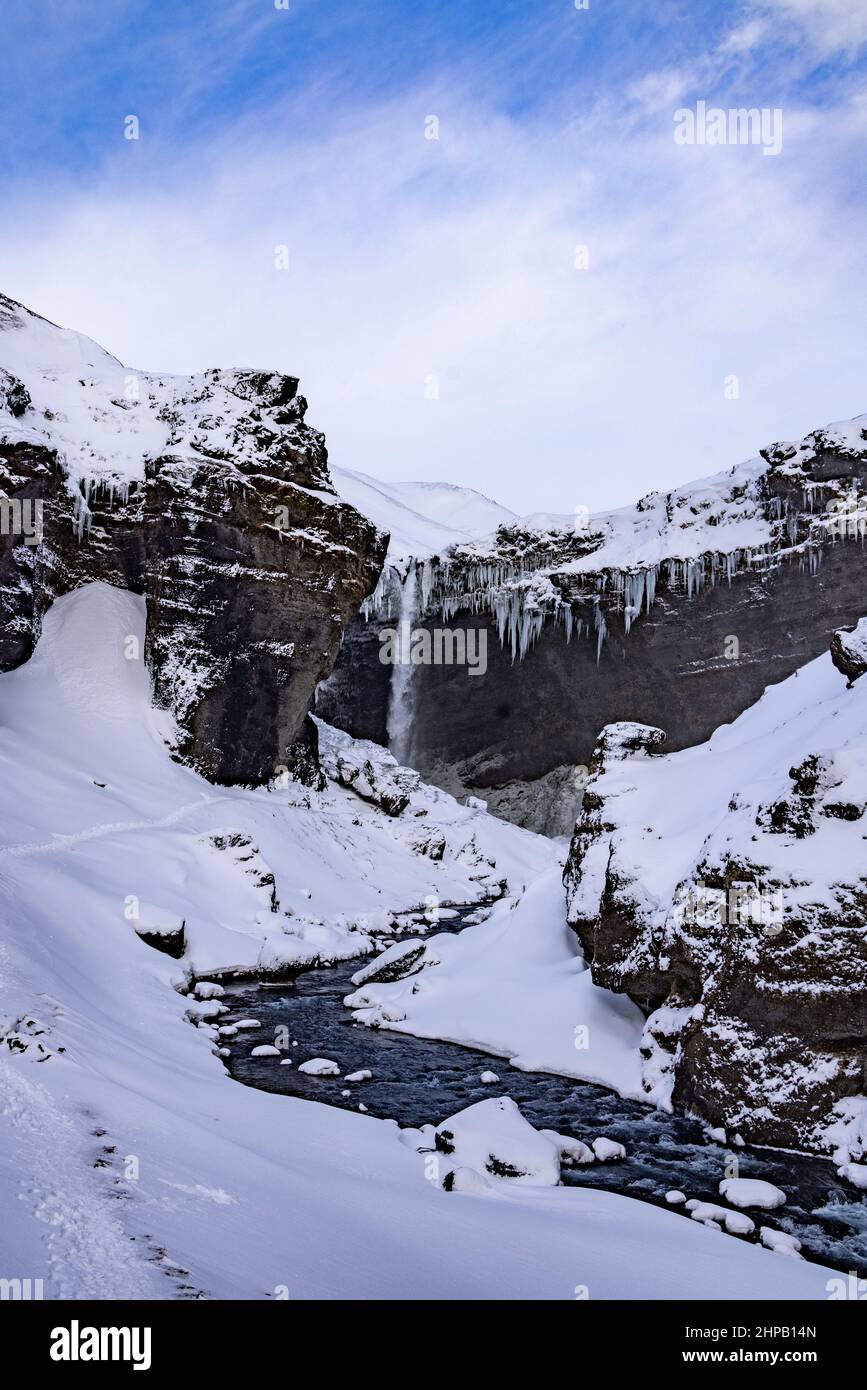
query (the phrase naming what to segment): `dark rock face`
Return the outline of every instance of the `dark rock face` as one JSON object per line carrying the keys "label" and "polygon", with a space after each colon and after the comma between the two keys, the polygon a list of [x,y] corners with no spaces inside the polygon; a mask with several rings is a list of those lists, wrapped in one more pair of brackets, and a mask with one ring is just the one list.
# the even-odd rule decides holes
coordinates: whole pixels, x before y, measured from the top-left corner
{"label": "dark rock face", "polygon": [[834,633],[831,640],[831,654],[834,664],[848,679],[850,686],[867,671],[867,619],[862,619],[852,631],[839,630]]}
{"label": "dark rock face", "polygon": [[[317,683],[328,675],[344,627],[376,580],[382,560],[382,544],[373,528],[349,507],[316,494],[330,491],[323,437],[302,424],[304,402],[293,402],[291,432],[256,423],[250,428],[258,446],[231,485],[212,462],[187,467],[165,459],[156,460],[146,481],[150,508],[161,520],[152,533],[149,554],[147,659],[153,672],[156,703],[171,710],[185,733],[179,751],[214,781],[260,782],[272,777],[299,736]],[[286,411],[280,407],[272,411],[277,425]],[[276,393],[282,402],[291,385]]]}
{"label": "dark rock face", "polygon": [[[468,678],[466,667],[420,666],[412,677],[413,739],[410,759],[425,778],[460,796],[468,792],[484,798],[493,812],[546,833],[569,833],[581,800],[581,769],[589,765],[598,733],[607,722],[630,719],[665,727],[672,750],[699,743],[758,699],[766,685],[779,681],[827,649],[832,632],[859,619],[867,590],[867,442],[831,442],[819,431],[801,446],[772,446],[767,463],[747,488],[733,483],[725,497],[725,514],[703,530],[710,548],[694,562],[675,562],[642,572],[641,527],[646,516],[659,512],[662,526],[682,527],[688,553],[688,524],[700,524],[705,500],[654,497],[636,506],[636,545],[629,569],[586,569],[602,545],[592,532],[528,537],[515,528],[500,528],[492,557],[466,546],[432,565],[429,602],[416,617],[417,626],[483,629],[487,636],[487,674]],[[388,668],[379,663],[379,631],[396,621],[393,612],[351,622],[331,678],[318,694],[317,713],[354,735],[387,742]],[[758,519],[766,526],[767,544],[733,554],[730,569],[721,563],[743,516]],[[531,632],[525,655],[513,657],[507,620],[502,644],[493,607],[520,606],[518,624]],[[629,592],[636,578],[645,596],[652,577],[654,601],[635,604]],[[567,605],[571,613],[571,641],[563,620]],[[579,574],[568,568],[577,559],[586,566]],[[548,589],[539,602],[540,576]]]}
{"label": "dark rock face", "polygon": [[[293,377],[256,371],[212,371],[188,380],[143,378],[143,398],[130,402],[115,398],[93,410],[94,421],[116,417],[118,430],[144,425],[160,439],[160,451],[142,456],[139,476],[120,483],[103,469],[75,485],[63,465],[61,448],[52,446],[55,412],[34,406],[28,386],[5,369],[0,377],[0,403],[13,426],[0,421],[0,491],[7,500],[0,544],[0,669],[8,670],[28,659],[39,636],[43,615],[54,599],[87,582],[101,580],[146,595],[147,610],[145,656],[153,681],[155,703],[175,717],[178,756],[215,782],[258,784],[281,774],[317,781],[316,730],[307,718],[316,686],[330,672],[343,629],[377,581],[387,539],[336,494],[329,478],[324,437],[304,422],[306,404]],[[12,333],[30,331],[34,316],[4,300]],[[42,503],[38,527],[25,525],[36,503]],[[95,384],[82,378],[82,393]],[[0,331],[0,356],[7,340]]]}
{"label": "dark rock face", "polygon": [[[599,740],[564,874],[570,924],[579,936],[596,984],[631,996],[648,1016],[642,1048],[645,1089],[650,1099],[695,1113],[749,1142],[834,1152],[865,1088],[867,1047],[867,758],[862,751],[867,705],[840,682],[841,699],[822,703],[827,728],[811,716],[790,726],[811,738],[821,728],[822,754],[803,746],[803,756],[787,770],[789,742],[775,727],[754,726],[771,751],[778,743],[784,760],[778,768],[773,750],[753,778],[750,762],[761,755],[754,741],[732,775],[732,794],[726,814],[700,782],[688,809],[666,821],[665,810],[690,792],[681,764],[662,753],[663,731],[633,724],[611,725]],[[738,758],[737,747],[726,744],[695,763],[694,777],[726,777],[725,758]],[[682,837],[693,816],[700,823],[696,849],[682,850]],[[660,878],[653,866],[671,860],[672,869]],[[780,790],[764,800],[769,783]]]}

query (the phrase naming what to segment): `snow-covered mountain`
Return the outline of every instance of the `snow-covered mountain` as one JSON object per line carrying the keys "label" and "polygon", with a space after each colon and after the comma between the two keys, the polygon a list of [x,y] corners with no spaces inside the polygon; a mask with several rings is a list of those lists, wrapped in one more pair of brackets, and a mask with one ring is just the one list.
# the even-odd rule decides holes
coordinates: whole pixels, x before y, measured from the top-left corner
{"label": "snow-covered mountain", "polygon": [[226,782],[261,783],[286,766],[315,779],[314,733],[306,718],[316,685],[329,672],[345,624],[378,580],[386,538],[337,495],[329,477],[324,437],[305,422],[306,404],[295,377],[251,370],[210,370],[187,379],[132,371],[81,335],[56,327],[12,301],[0,297],[0,489],[8,501],[0,534],[0,670],[14,667],[32,653],[44,616],[54,599],[88,581],[105,581],[147,596],[146,648],[156,701],[173,719],[178,753],[207,774]]}
{"label": "snow-covered mountain", "polygon": [[441,554],[455,544],[466,543],[495,531],[498,526],[518,521],[515,514],[475,490],[443,482],[385,482],[361,473],[332,465],[331,473],[337,493],[391,537],[387,556],[392,563]]}
{"label": "snow-covered mountain", "polygon": [[867,415],[814,430],[797,442],[771,444],[755,457],[728,470],[606,514],[522,518],[409,565],[387,566],[375,593],[348,630],[332,675],[318,699],[323,717],[352,733],[389,742],[395,700],[378,664],[377,632],[400,616],[431,631],[443,627],[485,637],[488,669],[484,680],[469,681],[460,666],[421,667],[400,683],[404,745],[423,774],[449,790],[481,796],[499,813],[550,833],[568,833],[577,808],[576,770],[588,765],[599,730],[613,718],[628,717],[665,728],[671,748],[699,743],[758,699],[766,685],[784,678],[826,649],[832,632],[861,618],[867,581]]}
{"label": "snow-covered mountain", "polygon": [[[222,1022],[236,981],[287,990],[300,972],[358,958],[344,1033],[361,1051],[364,1026],[480,1047],[523,1072],[548,1071],[663,1106],[679,1103],[761,1138],[834,1152],[854,1190],[862,1180],[864,1135],[853,1050],[862,1043],[858,961],[866,918],[858,847],[864,810],[863,631],[839,633],[830,662],[807,666],[702,749],[644,760],[617,723],[603,734],[588,794],[574,754],[616,716],[643,719],[661,703],[681,743],[809,656],[831,620],[863,615],[863,572],[855,563],[865,468],[863,423],[767,451],[764,460],[601,518],[517,518],[470,489],[330,474],[323,436],[307,424],[296,378],[250,368],[180,378],[130,371],[94,344],[0,298],[0,805],[0,1187],[6,1254],[53,1297],[572,1297],[578,1281],[599,1297],[825,1296],[829,1270],[770,1253],[798,1254],[792,1234],[696,1198],[683,1206],[692,1219],[613,1193],[557,1185],[567,1166],[620,1160],[622,1145],[604,1134],[534,1128],[505,1093],[410,1127],[239,1084],[226,1070],[241,1053],[274,1068],[297,1061],[257,1034],[260,1021]],[[560,876],[565,848],[424,782],[414,765],[434,762],[447,783],[459,744],[481,729],[516,762],[474,751],[465,785],[507,782],[532,819],[560,773],[581,819],[568,862],[571,930]],[[736,873],[784,895],[778,957],[737,939],[674,930],[678,885]],[[431,669],[396,687],[376,648],[389,603],[417,623],[461,621],[498,631],[483,682]],[[366,642],[380,685],[354,684],[375,724],[377,700],[401,717],[362,740],[307,713],[345,632],[344,655]],[[476,910],[459,936],[435,930],[452,903]],[[745,1055],[760,1062],[778,1110],[750,1084]],[[380,746],[398,726],[409,768]],[[778,1032],[752,1043],[759,1008]],[[337,1064],[316,1055],[307,1076],[327,1078]],[[577,680],[562,653],[583,653]],[[339,713],[347,671],[331,686]],[[735,633],[740,655],[716,652]]]}
{"label": "snow-covered mountain", "polygon": [[[255,791],[215,786],[169,757],[142,661],[126,661],[123,642],[145,630],[141,599],[97,583],[55,602],[32,660],[0,678],[2,969],[0,980],[0,1193],[4,1270],[43,1280],[47,1298],[390,1298],[571,1297],[577,1279],[600,1297],[766,1297],[771,1277],[776,1297],[823,1298],[831,1270],[775,1256],[659,1208],[606,1192],[557,1187],[557,1149],[513,1115],[475,1115],[459,1124],[463,1175],[452,1193],[429,1180],[419,1137],[393,1123],[239,1085],[227,1075],[218,1049],[263,1041],[255,1035],[219,1036],[223,972],[370,951],[374,933],[387,942],[397,915],[426,901],[477,901],[505,877],[504,925],[524,885],[556,867],[552,845],[418,784],[380,751],[322,737],[335,779],[322,792],[293,785]],[[485,1200],[465,1196],[469,1141],[480,1125],[498,1151],[535,1156],[531,1186],[484,1176]],[[567,1016],[564,977],[593,990],[562,922],[562,918],[536,955],[533,982]],[[610,1036],[619,1056],[638,1030],[615,998]],[[425,852],[420,828],[443,837],[442,859]],[[160,939],[178,949],[180,959],[153,948]],[[515,1000],[502,996],[504,1026]],[[395,788],[409,799],[396,815]]]}

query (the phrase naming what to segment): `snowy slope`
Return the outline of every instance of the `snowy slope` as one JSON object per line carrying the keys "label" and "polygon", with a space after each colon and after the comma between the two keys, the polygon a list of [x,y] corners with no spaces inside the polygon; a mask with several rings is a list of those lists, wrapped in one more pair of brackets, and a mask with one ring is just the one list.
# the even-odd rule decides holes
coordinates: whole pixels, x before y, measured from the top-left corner
{"label": "snowy slope", "polygon": [[[792,907],[834,902],[833,887],[853,874],[867,873],[863,822],[818,816],[816,832],[803,839],[774,833],[766,826],[758,849],[756,817],[761,807],[776,804],[791,789],[786,770],[802,762],[807,751],[831,756],[836,770],[829,802],[867,806],[867,685],[858,681],[850,691],[826,654],[782,682],[767,689],[761,699],[730,725],[724,725],[703,745],[652,758],[629,758],[593,780],[593,789],[619,817],[615,854],[642,884],[654,926],[662,926],[677,889],[700,864],[730,856],[743,862],[759,859],[769,879],[786,885]],[[599,883],[587,870],[581,891],[595,896]]]}
{"label": "snowy slope", "polygon": [[[456,857],[472,837],[516,891],[553,867],[551,844],[422,788],[411,794],[410,829],[430,820],[449,842],[441,865],[407,846],[405,817],[389,817],[348,788],[248,790],[216,788],[168,758],[140,662],[124,660],[124,638],[142,633],[141,600],[94,584],[55,603],[32,661],[0,679],[1,941],[0,958],[0,1194],[3,1270],[45,1280],[48,1297],[228,1297],[357,1298],[572,1297],[580,1284],[594,1297],[825,1297],[828,1270],[776,1257],[654,1208],[603,1192],[496,1185],[483,1197],[447,1192],[425,1180],[423,1157],[400,1141],[394,1124],[240,1086],[224,1073],[207,1021],[208,1007],[185,994],[186,970],[255,963],[262,942],[315,928],[314,916],[337,937],[364,936],[360,915],[415,905],[428,893],[467,900],[479,893],[477,860]],[[190,956],[175,961],[139,940],[131,910],[138,898],[142,926],[186,921]]]}
{"label": "snowy slope", "polygon": [[413,482],[385,482],[356,471],[331,466],[331,474],[339,495],[372,521],[380,529],[390,532],[389,558],[395,560],[411,556],[419,558],[441,553],[450,546],[487,534],[500,525],[516,521],[515,514],[474,490],[445,483]]}
{"label": "snowy slope", "polygon": [[[465,929],[459,936],[438,936],[427,941],[421,975],[388,984],[362,985],[347,1001],[359,1022],[478,1047],[509,1058],[511,1065],[522,1069],[550,1071],[609,1086],[624,1095],[643,1099],[639,1050],[645,1018],[629,999],[600,991],[593,983],[574,934],[567,928],[562,877],[556,868],[535,882],[518,904],[508,901],[498,905],[486,922]],[[577,1027],[586,1028],[589,1047],[575,1048]]]}
{"label": "snowy slope", "polygon": [[[601,736],[567,868],[568,914],[594,957],[594,977],[611,988],[643,988],[666,1000],[647,1021],[645,1091],[659,1103],[668,1104],[690,1040],[705,1087],[729,1125],[764,1141],[837,1153],[839,1162],[861,1158],[867,1141],[867,1096],[856,1094],[863,1086],[864,979],[867,962],[863,907],[867,896],[867,684],[863,676],[849,685],[826,654],[766,691],[759,701],[701,745],[663,755],[661,732],[629,723],[610,725]],[[770,1033],[754,1023],[765,1016],[774,1020]]]}
{"label": "snowy slope", "polygon": [[[636,566],[655,566],[668,559],[694,559],[709,551],[726,553],[768,545],[772,530],[763,514],[757,484],[768,469],[768,463],[760,456],[715,475],[700,479],[666,493],[650,493],[631,506],[591,515],[578,508],[573,515],[539,513],[520,518],[515,525],[538,543],[558,535],[588,541],[588,553],[557,566],[559,571],[576,573],[626,569]],[[498,542],[496,534],[480,538],[465,548],[466,557],[483,557],[497,552]]]}

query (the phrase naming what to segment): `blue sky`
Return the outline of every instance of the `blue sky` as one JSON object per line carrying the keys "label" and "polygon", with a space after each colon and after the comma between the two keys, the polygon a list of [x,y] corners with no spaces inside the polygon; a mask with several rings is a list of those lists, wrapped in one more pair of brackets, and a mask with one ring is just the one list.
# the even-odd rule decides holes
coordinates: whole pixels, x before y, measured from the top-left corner
{"label": "blue sky", "polygon": [[[586,11],[569,0],[439,3],[422,0],[291,0],[287,11],[266,0],[171,3],[5,0],[0,26],[4,55],[0,288],[51,318],[86,331],[131,365],[184,372],[233,363],[270,365],[298,374],[336,463],[391,477],[443,478],[476,486],[521,511],[595,509],[726,466],[768,442],[867,409],[864,251],[867,9],[848,0],[751,0],[747,4],[590,0]],[[713,105],[782,108],[785,140],[778,158],[754,147],[678,148],[672,138],[673,111],[702,99]],[[138,116],[140,139],[123,139],[124,117]],[[424,138],[430,115],[439,120],[438,140]],[[575,247],[587,246],[588,266],[577,269]]]}

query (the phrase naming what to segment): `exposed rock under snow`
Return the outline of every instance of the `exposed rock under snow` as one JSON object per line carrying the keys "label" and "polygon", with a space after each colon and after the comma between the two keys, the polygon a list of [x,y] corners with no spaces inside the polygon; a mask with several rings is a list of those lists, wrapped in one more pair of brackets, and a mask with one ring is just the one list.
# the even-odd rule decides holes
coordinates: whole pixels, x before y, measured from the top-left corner
{"label": "exposed rock under snow", "polygon": [[444,1177],[442,1185],[445,1191],[465,1193],[475,1195],[488,1195],[492,1190],[492,1184],[486,1179],[484,1175],[469,1167],[462,1166],[457,1168],[449,1170]]}
{"label": "exposed rock under snow", "polygon": [[558,1147],[562,1166],[584,1166],[595,1162],[595,1156],[591,1148],[581,1140],[569,1135],[564,1135],[552,1130],[544,1129],[540,1132]]}
{"label": "exposed rock under snow", "polygon": [[845,675],[851,684],[861,677],[867,670],[867,617],[861,619],[851,632],[840,628],[835,632],[831,641],[831,657],[836,667]]}
{"label": "exposed rock under snow", "polygon": [[524,1118],[515,1102],[507,1097],[479,1101],[436,1127],[436,1150],[448,1158],[455,1168],[467,1167],[487,1176],[532,1186],[556,1186],[560,1179],[559,1149],[545,1135],[535,1130]]}
{"label": "exposed rock under snow", "polygon": [[863,1095],[863,1052],[867,1039],[867,873],[864,853],[867,801],[867,683],[848,689],[827,654],[767,691],[757,703],[702,745],[666,755],[661,732],[631,723],[611,726],[600,736],[565,872],[569,920],[579,936],[597,984],[628,993],[648,1015],[641,1044],[644,1093],[657,1104],[689,1107],[720,1129],[746,1140],[860,1158],[864,1151],[867,1099]]}
{"label": "exposed rock under snow", "polygon": [[426,942],[411,938],[394,943],[382,952],[369,964],[352,975],[352,982],[357,986],[378,983],[386,983],[405,978],[421,967],[421,961],[428,956],[428,946]]}

